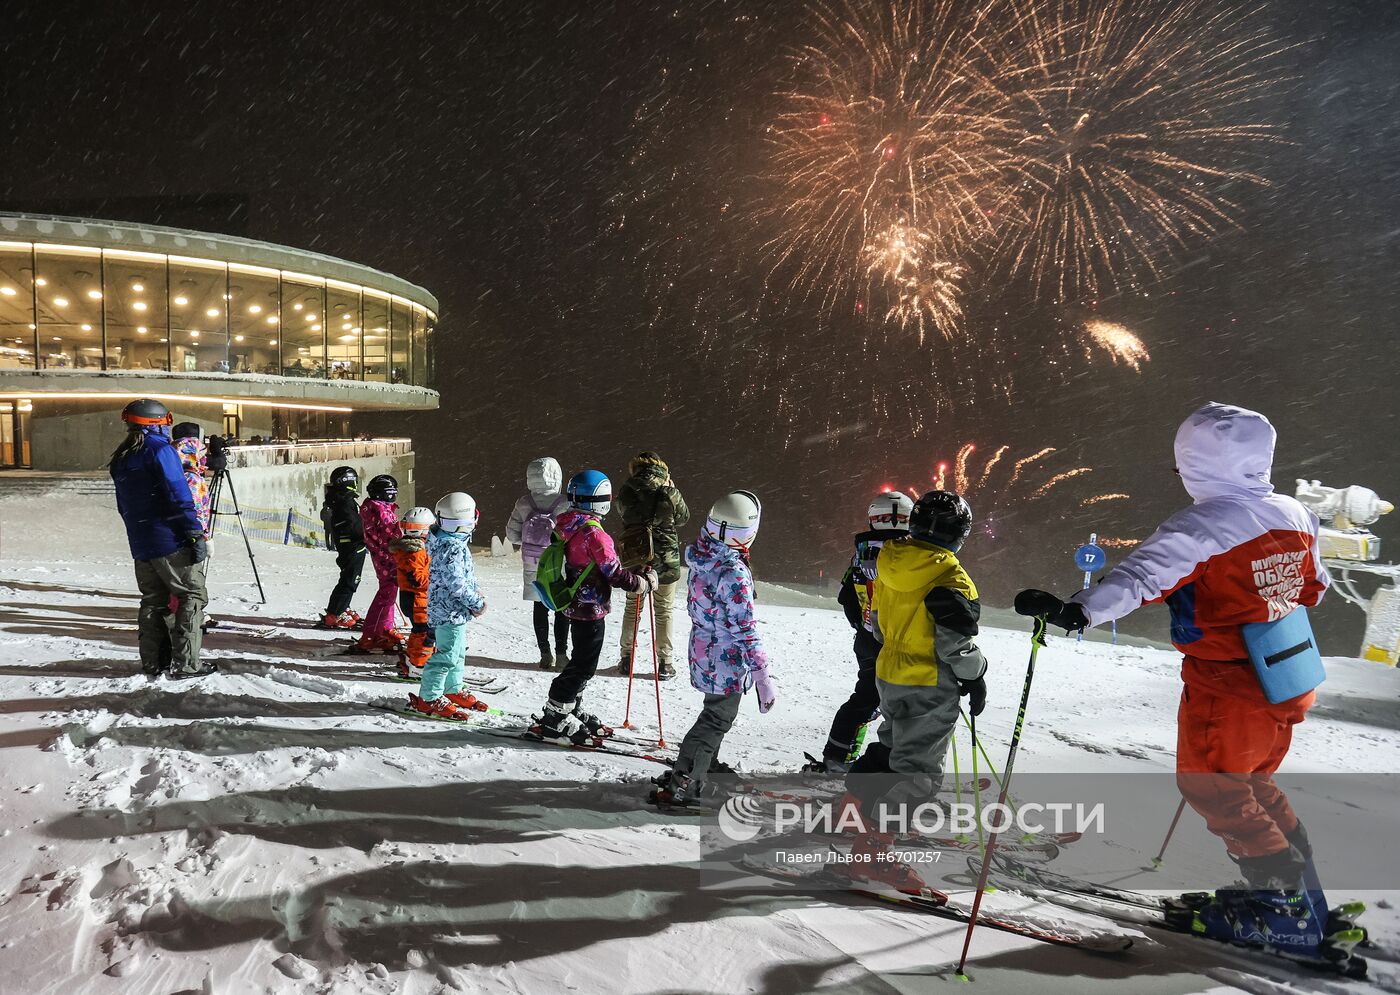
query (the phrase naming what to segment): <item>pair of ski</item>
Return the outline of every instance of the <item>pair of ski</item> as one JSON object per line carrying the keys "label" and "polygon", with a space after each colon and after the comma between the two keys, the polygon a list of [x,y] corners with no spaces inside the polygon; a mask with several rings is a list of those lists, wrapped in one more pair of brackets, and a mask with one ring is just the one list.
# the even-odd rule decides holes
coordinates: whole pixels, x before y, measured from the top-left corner
{"label": "pair of ski", "polygon": [[[1213,896],[1204,893],[1168,899],[1084,881],[1043,868],[1030,866],[999,852],[992,856],[990,878],[1003,886],[1065,907],[1136,926],[1148,926],[1183,935],[1203,936],[1192,928],[1191,906],[1209,901]],[[1361,902],[1348,902],[1328,911],[1319,956],[1302,955],[1281,947],[1237,941],[1228,945],[1230,949],[1264,955],[1355,980],[1367,976],[1367,962],[1352,951],[1366,941],[1366,932],[1353,921],[1366,910]],[[974,875],[981,871],[981,859],[969,857],[968,865]],[[1315,879],[1307,883],[1307,888],[1321,894]]]}
{"label": "pair of ski", "polygon": [[[776,863],[764,854],[748,854],[735,862],[741,867],[763,876],[822,889],[838,888],[845,892],[874,898],[920,912],[964,923],[971,919],[972,902],[937,889],[925,888],[918,894],[906,893],[878,883],[857,880],[832,868],[837,862],[792,865]],[[1040,914],[1023,911],[1003,912],[989,910],[984,906],[977,915],[978,925],[1044,942],[1104,954],[1120,953],[1132,946],[1133,937],[1111,928],[1099,928],[1058,918],[1048,912]],[[838,860],[849,854],[833,845],[829,854]]]}
{"label": "pair of ski", "polygon": [[562,743],[542,735],[536,731],[538,721],[533,719],[525,729],[500,727],[478,727],[478,731],[497,737],[519,739],[543,745],[556,747],[582,753],[597,753],[646,760],[668,767],[673,765],[676,758],[674,754],[659,749],[654,740],[648,740],[615,732],[607,736],[595,737],[590,742],[582,744]]}

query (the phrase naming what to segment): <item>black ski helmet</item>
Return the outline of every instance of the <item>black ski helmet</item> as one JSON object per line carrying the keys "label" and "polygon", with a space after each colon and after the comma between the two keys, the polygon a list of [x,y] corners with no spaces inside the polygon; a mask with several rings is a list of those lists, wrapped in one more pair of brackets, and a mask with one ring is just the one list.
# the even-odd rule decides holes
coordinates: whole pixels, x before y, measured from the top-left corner
{"label": "black ski helmet", "polygon": [[183,422],[174,426],[171,433],[172,440],[179,440],[187,438],[193,438],[198,440],[202,440],[204,436],[202,427],[196,423],[192,422]]}
{"label": "black ski helmet", "polygon": [[123,410],[121,416],[123,421],[131,425],[144,426],[151,426],[170,425],[173,419],[167,408],[159,401],[147,398],[132,400]]}
{"label": "black ski helmet", "polygon": [[397,480],[392,476],[385,473],[374,477],[368,482],[367,489],[368,496],[372,499],[391,502],[395,500],[398,490]]}
{"label": "black ski helmet", "polygon": [[933,542],[957,552],[970,533],[972,522],[972,511],[966,500],[954,491],[934,490],[926,493],[915,503],[909,519],[909,531],[912,538]]}
{"label": "black ski helmet", "polygon": [[335,467],[330,476],[330,486],[335,487],[345,486],[354,491],[358,491],[358,474],[354,467],[347,465]]}

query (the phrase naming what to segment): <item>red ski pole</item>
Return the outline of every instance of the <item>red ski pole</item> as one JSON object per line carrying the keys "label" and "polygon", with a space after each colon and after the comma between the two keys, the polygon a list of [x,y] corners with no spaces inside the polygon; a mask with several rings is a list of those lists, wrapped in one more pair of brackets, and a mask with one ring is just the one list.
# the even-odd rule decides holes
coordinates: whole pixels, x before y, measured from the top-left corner
{"label": "red ski pole", "polygon": [[1165,853],[1186,805],[1186,800],[1182,797],[1157,856],[1152,858],[1151,869],[1156,870],[1162,865]]}
{"label": "red ski pole", "polygon": [[657,746],[664,749],[667,745],[664,738],[664,730],[662,720],[662,710],[660,690],[660,684],[654,599],[654,594],[648,593],[648,604],[650,612],[653,664],[658,724],[658,737]]}
{"label": "red ski pole", "polygon": [[[629,656],[628,688],[624,721],[622,726],[625,730],[634,728],[630,723],[630,706],[632,695],[633,675],[635,668],[635,653],[640,621],[641,595],[637,595],[637,601],[634,614],[633,639]],[[629,605],[631,604],[632,594],[627,595]]]}
{"label": "red ski pole", "polygon": [[[1044,643],[1047,623],[1045,617],[1036,617],[1032,641],[1032,648],[1017,717],[1010,743],[998,804],[997,811],[1004,812],[1013,768],[1023,728],[1038,650]],[[1000,833],[998,829],[989,833],[983,857],[983,862],[961,953],[956,972],[961,979],[966,980],[965,967],[973,932],[976,926],[981,903],[986,890],[987,882],[994,852]]]}

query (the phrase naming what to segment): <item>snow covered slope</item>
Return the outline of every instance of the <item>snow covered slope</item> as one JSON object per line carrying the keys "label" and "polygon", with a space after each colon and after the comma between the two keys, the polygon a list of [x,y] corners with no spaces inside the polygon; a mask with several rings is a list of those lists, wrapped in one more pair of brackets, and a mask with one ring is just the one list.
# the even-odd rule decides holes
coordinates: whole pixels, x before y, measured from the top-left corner
{"label": "snow covered slope", "polygon": [[[324,655],[333,637],[308,628],[333,578],[328,553],[254,545],[270,604],[258,605],[241,545],[218,539],[210,612],[225,622],[205,642],[222,673],[186,686],[147,682],[136,668],[134,582],[115,512],[76,496],[69,507],[0,499],[0,991],[11,992],[327,992],[934,991],[947,986],[962,932],[951,922],[841,896],[818,900],[750,879],[714,889],[697,868],[699,827],[638,804],[658,767],[644,760],[569,752],[393,714],[371,704],[405,692],[382,661]],[[1055,641],[1043,654],[1019,769],[1027,771],[1170,771],[1178,684],[1176,657],[1160,650]],[[1381,942],[1367,986],[1280,971],[1253,978],[1244,962],[1198,940],[1151,936],[1121,958],[1106,959],[988,931],[975,938],[974,974],[984,991],[1146,992],[1400,989],[1400,920],[1382,908],[1366,920]],[[822,742],[833,710],[850,690],[849,630],[842,617],[811,598],[760,606],[760,620],[780,685],[780,705],[765,717],[747,703],[723,755],[749,770],[790,770]],[[1291,766],[1300,770],[1397,769],[1399,677],[1373,665],[1334,660],[1317,714],[1299,730]],[[490,610],[470,631],[470,666],[510,685],[489,703],[514,714],[540,707],[551,675],[537,670],[527,607],[519,599],[518,560],[477,558]],[[1025,632],[989,629],[981,640],[997,668],[982,731],[995,756],[1005,749],[1029,646]],[[677,741],[698,709],[698,696],[682,679],[662,686],[667,740]],[[588,691],[589,708],[620,725],[628,682],[606,669]],[[655,734],[655,696],[650,681],[636,684],[631,714],[643,734]],[[612,624],[603,665],[616,662],[617,623]],[[369,570],[356,607],[369,601]]]}

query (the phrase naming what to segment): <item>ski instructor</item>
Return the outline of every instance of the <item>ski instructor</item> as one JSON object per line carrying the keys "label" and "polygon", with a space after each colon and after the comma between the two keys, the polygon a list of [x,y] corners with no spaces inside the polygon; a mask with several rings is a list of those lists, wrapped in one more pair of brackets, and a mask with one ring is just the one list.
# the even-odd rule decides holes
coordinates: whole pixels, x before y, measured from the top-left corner
{"label": "ski instructor", "polygon": [[1312,849],[1285,795],[1271,779],[1290,747],[1293,726],[1302,721],[1316,698],[1311,689],[1274,703],[1251,661],[1246,631],[1250,623],[1273,623],[1321,600],[1329,580],[1318,554],[1318,518],[1293,498],[1275,493],[1270,477],[1277,433],[1264,415],[1235,406],[1210,402],[1184,420],[1175,437],[1175,468],[1194,503],[1173,516],[1099,583],[1064,602],[1044,591],[1024,590],[1015,599],[1018,613],[1042,616],[1067,631],[1111,622],[1146,604],[1164,600],[1171,612],[1171,642],[1184,654],[1178,724],[1177,769],[1181,794],[1223,841],[1256,896],[1298,894]]}
{"label": "ski instructor", "polygon": [[[173,419],[163,404],[150,398],[132,401],[121,413],[129,433],[110,458],[109,469],[114,482],[117,508],[124,521],[141,597],[138,619],[140,657],[143,671],[152,678],[165,673],[174,678],[199,677],[217,668],[200,664],[201,626],[207,601],[206,576],[208,553],[205,534],[179,457],[167,434]],[[177,602],[172,623],[172,597]]]}

